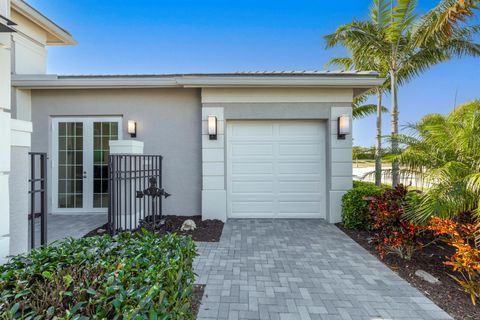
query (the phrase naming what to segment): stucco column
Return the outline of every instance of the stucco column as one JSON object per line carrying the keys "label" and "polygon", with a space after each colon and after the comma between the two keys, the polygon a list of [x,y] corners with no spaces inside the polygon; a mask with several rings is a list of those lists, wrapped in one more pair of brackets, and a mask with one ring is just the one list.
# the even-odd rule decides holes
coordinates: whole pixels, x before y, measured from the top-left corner
{"label": "stucco column", "polygon": [[[225,222],[227,217],[226,210],[225,163],[224,120],[224,111],[223,107],[202,107],[202,220],[213,219],[217,219]],[[207,128],[207,120],[209,115],[217,116],[217,140],[210,140]]]}
{"label": "stucco column", "polygon": [[[344,140],[339,140],[337,136],[337,124],[338,118],[342,115],[349,115],[352,122],[352,107],[331,107],[330,124],[330,177],[329,200],[329,207],[327,219],[330,223],[336,223],[341,221],[342,199],[343,195],[352,187],[353,176],[352,171],[352,144],[353,146],[352,134],[348,134]],[[350,129],[352,124],[350,122]]]}
{"label": "stucco column", "polygon": [[[135,189],[136,184],[134,184],[128,179],[120,180],[120,181],[115,187],[115,188],[124,199],[117,204],[116,208],[121,214],[114,214],[112,219],[119,219],[111,222],[116,226],[120,226],[121,228],[128,229],[138,225],[140,218],[146,214],[140,211],[142,207],[140,205],[141,199],[136,199],[136,192],[140,190]],[[109,153],[112,155],[144,155],[144,142],[136,140],[113,140],[109,142]],[[132,171],[143,170],[149,166],[149,162],[142,163],[132,160],[125,159],[119,163],[121,163],[121,167],[116,170],[128,171],[131,169]],[[136,214],[132,216],[131,208],[137,208]],[[126,196],[130,194],[130,198]]]}
{"label": "stucco column", "polygon": [[28,184],[30,163],[28,154],[30,150],[31,142],[32,122],[11,119],[11,164],[9,180],[9,185],[10,193],[9,197],[10,203],[10,255],[15,255],[28,251],[28,245],[29,225],[28,221],[29,203],[29,182]]}
{"label": "stucco column", "polygon": [[[0,33],[0,138],[0,228],[0,263],[4,262],[6,257],[9,253],[10,236],[9,235],[10,230],[9,207],[9,190],[8,181],[10,169],[10,115],[11,83],[11,35],[8,33]],[[0,14],[9,17],[9,0],[0,0]]]}

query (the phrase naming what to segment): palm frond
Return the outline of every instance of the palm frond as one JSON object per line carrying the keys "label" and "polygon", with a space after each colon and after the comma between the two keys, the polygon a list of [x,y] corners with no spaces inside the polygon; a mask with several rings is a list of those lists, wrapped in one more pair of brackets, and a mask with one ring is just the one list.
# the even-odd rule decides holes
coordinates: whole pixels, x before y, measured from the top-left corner
{"label": "palm frond", "polygon": [[412,24],[416,18],[414,11],[416,7],[417,1],[415,0],[398,0],[396,5],[394,6],[393,11],[391,15],[391,22],[388,28],[387,33],[387,38],[392,44],[396,44],[401,39],[402,35]]}
{"label": "palm frond", "polygon": [[325,65],[330,66],[338,66],[344,69],[345,70],[351,70],[355,68],[355,64],[352,58],[346,57],[342,58],[333,58]]}
{"label": "palm frond", "polygon": [[372,22],[376,24],[379,29],[381,29],[387,26],[390,21],[390,8],[391,0],[374,0],[372,7],[370,9],[370,17]]}
{"label": "palm frond", "polygon": [[421,19],[416,30],[416,45],[421,46],[428,42],[430,38],[434,37],[440,40],[446,40],[456,33],[456,29],[469,18],[473,17],[480,4],[480,0],[442,0],[439,4]]}
{"label": "palm frond", "polygon": [[[377,112],[377,106],[376,104],[372,104],[360,105],[353,104],[352,109],[352,115],[353,119],[361,119],[371,115],[375,115]],[[389,113],[388,108],[382,106],[382,112],[385,113]]]}

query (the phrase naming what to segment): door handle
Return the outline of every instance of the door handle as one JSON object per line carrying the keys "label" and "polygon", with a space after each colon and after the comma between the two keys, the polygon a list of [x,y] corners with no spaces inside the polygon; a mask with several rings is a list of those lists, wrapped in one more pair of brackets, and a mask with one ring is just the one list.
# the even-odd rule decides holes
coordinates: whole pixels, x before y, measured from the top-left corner
{"label": "door handle", "polygon": [[87,173],[85,170],[83,173],[83,178],[87,178]]}

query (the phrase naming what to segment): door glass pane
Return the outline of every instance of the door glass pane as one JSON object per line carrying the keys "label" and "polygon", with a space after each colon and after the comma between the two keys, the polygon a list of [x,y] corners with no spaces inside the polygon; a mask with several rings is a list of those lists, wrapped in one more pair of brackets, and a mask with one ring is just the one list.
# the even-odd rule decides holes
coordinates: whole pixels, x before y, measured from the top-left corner
{"label": "door glass pane", "polygon": [[83,208],[83,163],[83,122],[59,122],[58,151],[58,200],[58,208]]}
{"label": "door glass pane", "polygon": [[108,167],[109,145],[109,140],[118,140],[118,126],[117,122],[94,122],[94,126],[93,130],[94,134],[93,141],[94,148],[93,153],[93,204],[94,208],[108,208]]}

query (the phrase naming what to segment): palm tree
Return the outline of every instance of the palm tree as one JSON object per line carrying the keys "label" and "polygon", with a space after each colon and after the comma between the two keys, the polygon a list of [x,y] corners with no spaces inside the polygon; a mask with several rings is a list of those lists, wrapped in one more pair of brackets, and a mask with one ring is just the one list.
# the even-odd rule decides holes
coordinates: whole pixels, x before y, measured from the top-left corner
{"label": "palm tree", "polygon": [[[325,37],[328,47],[332,47],[338,44],[342,45],[354,52],[352,55],[359,64],[368,64],[373,60],[385,61],[388,71],[388,80],[390,85],[391,105],[391,148],[393,153],[399,153],[398,133],[398,87],[426,70],[433,65],[450,59],[455,56],[460,57],[465,55],[480,56],[480,45],[473,43],[473,35],[479,31],[478,27],[464,26],[457,26],[451,36],[440,40],[436,34],[426,38],[423,33],[425,31],[415,14],[416,0],[376,0],[373,7],[379,9],[371,15],[379,15],[375,18],[383,23],[381,28],[371,21],[354,21],[348,24],[340,26],[334,33]],[[392,163],[392,183],[395,187],[400,181],[400,171],[399,162],[395,159]]]}
{"label": "palm tree", "polygon": [[[376,114],[376,132],[375,157],[375,184],[381,186],[382,170],[382,112],[389,112],[382,104],[382,98],[386,87],[377,87],[365,93],[356,99],[353,104],[353,118],[358,119],[372,114]],[[351,57],[341,58],[334,58],[329,61],[328,65],[336,65],[348,70],[359,70],[363,71],[374,70],[378,72],[380,76],[386,78],[388,75],[388,66],[386,60],[381,57],[370,56],[366,56],[361,52],[363,46],[357,47],[358,43],[354,41],[343,41],[340,43],[350,50]],[[382,0],[375,0],[370,10],[370,18],[371,27],[376,28],[380,33],[386,24],[387,11],[389,10],[388,1]],[[360,105],[371,95],[377,96],[377,105]],[[324,37],[328,43],[331,39],[332,35]]]}
{"label": "palm tree", "polygon": [[401,154],[394,156],[402,165],[402,171],[424,181],[428,186],[425,192],[420,195],[420,201],[406,217],[418,222],[425,222],[432,216],[438,216],[444,218],[450,218],[461,213],[472,213],[480,223],[480,151],[480,100],[474,100],[458,107],[446,116],[437,114],[426,115],[420,122],[408,126],[411,131],[411,135],[399,135],[398,139],[406,147]]}
{"label": "palm tree", "polygon": [[[384,87],[377,87],[364,93],[355,99],[352,105],[352,113],[353,119],[361,119],[371,115],[376,114],[376,133],[375,156],[374,155],[375,163],[375,184],[381,187],[382,171],[382,113],[388,112],[388,109],[382,105],[382,100],[385,89]],[[332,58],[328,64],[331,65],[336,65],[340,66],[346,70],[354,70],[352,69],[361,70],[380,70],[379,66],[373,68],[366,66],[362,67],[359,63],[355,64],[353,58]],[[377,104],[364,104],[367,99],[370,95],[375,95],[377,99]],[[386,77],[383,73],[382,77]]]}

